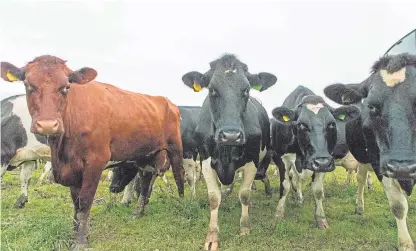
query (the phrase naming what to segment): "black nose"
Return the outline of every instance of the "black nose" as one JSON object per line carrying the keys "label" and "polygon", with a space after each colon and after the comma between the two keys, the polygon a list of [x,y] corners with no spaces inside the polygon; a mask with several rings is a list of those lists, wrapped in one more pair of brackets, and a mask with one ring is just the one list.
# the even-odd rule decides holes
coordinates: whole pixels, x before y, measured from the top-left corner
{"label": "black nose", "polygon": [[119,193],[120,191],[120,186],[114,185],[110,185],[109,189],[111,193]]}
{"label": "black nose", "polygon": [[410,179],[414,179],[416,176],[416,161],[412,160],[390,160],[387,164],[387,171],[386,173],[388,177],[395,178]]}
{"label": "black nose", "polygon": [[243,133],[242,131],[234,130],[222,130],[220,131],[219,132],[219,143],[229,145],[240,145],[244,143]]}

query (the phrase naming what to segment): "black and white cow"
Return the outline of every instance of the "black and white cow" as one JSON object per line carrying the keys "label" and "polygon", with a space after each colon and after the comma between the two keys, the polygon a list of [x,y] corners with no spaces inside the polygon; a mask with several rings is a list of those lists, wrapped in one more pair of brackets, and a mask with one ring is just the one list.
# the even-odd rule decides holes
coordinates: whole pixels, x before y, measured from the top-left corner
{"label": "black and white cow", "polygon": [[38,158],[47,161],[39,181],[40,182],[44,181],[45,176],[49,174],[51,169],[50,156],[50,148],[46,144],[46,137],[40,135],[34,134],[30,132],[31,122],[31,117],[29,113],[26,100],[26,96],[24,94],[9,97],[1,101],[1,178],[5,174],[7,170],[11,170],[17,167],[21,167],[20,179],[21,183],[21,193],[15,204],[15,207],[22,208],[28,200],[28,187],[32,174],[36,167]]}
{"label": "black and white cow", "polygon": [[247,65],[231,54],[225,54],[218,59],[210,63],[210,69],[204,74],[194,71],[186,73],[182,78],[184,84],[195,91],[199,91],[203,88],[207,88],[209,92],[203,103],[199,122],[196,129],[196,136],[198,149],[202,163],[202,172],[207,185],[210,208],[210,223],[204,246],[205,250],[217,250],[219,245],[218,211],[221,201],[221,192],[217,182],[218,178],[223,185],[229,185],[233,183],[236,171],[243,170],[243,180],[240,187],[239,196],[242,207],[242,214],[240,220],[240,235],[249,234],[250,224],[248,210],[251,188],[258,166],[270,149],[270,126],[267,113],[263,106],[255,99],[249,96],[251,88],[264,91],[276,83],[277,79],[273,74],[265,73],[253,74],[249,73]]}
{"label": "black and white cow", "polygon": [[335,170],[333,151],[337,142],[337,129],[335,117],[342,113],[346,115],[344,119],[348,118],[355,109],[348,107],[342,107],[334,109],[327,105],[322,97],[316,95],[310,90],[303,86],[298,86],[285,100],[282,106],[274,108],[272,112],[273,118],[271,124],[272,144],[274,152],[273,159],[279,169],[280,179],[280,199],[277,208],[276,217],[278,220],[283,219],[284,215],[286,198],[291,188],[297,193],[297,201],[300,205],[303,201],[301,189],[301,182],[312,175],[312,189],[315,200],[315,210],[314,214],[317,226],[320,228],[327,228],[328,226],[322,203],[324,196],[324,190],[323,186],[325,173]]}
{"label": "black and white cow", "polygon": [[414,250],[414,244],[409,234],[406,222],[408,207],[406,195],[411,195],[416,179],[416,59],[416,55],[404,54],[389,56],[384,56],[374,63],[370,76],[360,84],[334,84],[326,87],[324,92],[327,97],[340,104],[348,105],[363,101],[363,108],[356,119],[347,123],[346,132],[348,147],[358,161],[371,164],[379,180],[383,185],[386,194],[393,214],[395,216],[398,229],[398,236],[399,250]]}
{"label": "black and white cow", "polygon": [[[201,110],[201,106],[178,106],[180,111],[180,126],[183,149],[183,164],[187,181],[190,187],[192,198],[196,198],[196,191],[195,184],[200,178],[201,174],[200,167],[197,160],[199,160],[197,145],[195,138],[195,130],[199,119],[199,115]],[[113,169],[110,187],[110,192],[114,193],[118,193],[124,190],[124,195],[121,203],[127,205],[131,203],[132,197],[134,190],[134,184],[139,184],[138,181],[146,170],[150,171],[154,170],[150,166],[142,167],[136,163],[130,165],[127,163],[115,166],[114,165]],[[170,187],[170,183],[164,174],[162,178],[167,186]],[[150,197],[151,190],[151,186],[148,197]]]}

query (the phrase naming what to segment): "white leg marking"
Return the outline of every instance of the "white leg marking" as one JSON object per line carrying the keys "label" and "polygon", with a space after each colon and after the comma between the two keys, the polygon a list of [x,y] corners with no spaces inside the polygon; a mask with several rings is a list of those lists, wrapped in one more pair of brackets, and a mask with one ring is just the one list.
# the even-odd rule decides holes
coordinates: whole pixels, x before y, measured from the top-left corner
{"label": "white leg marking", "polygon": [[30,180],[32,176],[33,171],[34,171],[36,166],[36,162],[34,161],[25,161],[21,166],[20,178],[21,184],[21,192],[19,197],[17,201],[16,202],[16,207],[22,208],[28,200],[28,188]]}
{"label": "white leg marking", "polygon": [[364,189],[367,182],[367,178],[368,174],[372,169],[371,165],[369,164],[365,164],[359,163],[357,175],[357,180],[358,186],[357,190],[356,207],[356,213],[360,215],[364,213]]}
{"label": "white leg marking", "polygon": [[125,187],[122,200],[121,203],[124,205],[129,205],[132,201],[133,194],[134,190],[134,184],[135,178]]}
{"label": "white leg marking", "polygon": [[276,216],[277,220],[282,220],[284,217],[285,207],[285,203],[288,195],[291,190],[291,183],[289,177],[289,173],[291,169],[291,163],[290,158],[291,160],[294,156],[290,154],[286,154],[281,157],[283,162],[285,165],[285,178],[283,182],[283,194],[281,198],[279,200],[278,205],[276,211]]}
{"label": "white leg marking", "polygon": [[205,250],[217,250],[218,248],[219,240],[218,236],[219,232],[218,221],[218,211],[221,201],[221,194],[220,189],[217,182],[217,175],[215,171],[211,167],[211,158],[202,161],[202,172],[207,186],[209,203],[210,203],[210,218],[209,229],[206,237],[205,246],[204,244]]}
{"label": "white leg marking", "polygon": [[406,220],[408,211],[408,204],[407,199],[398,182],[394,179],[383,177],[382,181],[384,190],[387,196],[391,210],[396,220],[398,231],[398,235],[399,251],[409,250],[414,250],[415,247],[408,231]]}
{"label": "white leg marking", "polygon": [[48,176],[48,178],[52,168],[51,163],[52,162],[47,161],[45,165],[44,166],[44,170],[42,174],[39,179],[38,184],[39,185],[41,185],[43,182],[46,176]]}
{"label": "white leg marking", "polygon": [[323,184],[324,186],[324,178],[326,173],[322,172],[316,172],[315,175],[315,179],[312,185],[312,190],[315,200],[315,217],[316,223],[318,228],[328,228],[328,224],[326,218],[323,207],[324,191]]}
{"label": "white leg marking", "polygon": [[252,184],[254,180],[257,169],[253,161],[248,163],[246,163],[243,167],[243,174],[244,172],[243,179],[239,191],[239,197],[241,204],[242,208],[242,212],[240,220],[240,235],[244,235],[249,234],[250,230],[250,223],[248,211],[248,207],[250,200],[250,193]]}
{"label": "white leg marking", "polygon": [[191,198],[196,198],[196,191],[195,187],[196,179],[196,162],[191,158],[189,159],[183,159],[183,166],[185,171],[186,179],[190,187],[191,193]]}

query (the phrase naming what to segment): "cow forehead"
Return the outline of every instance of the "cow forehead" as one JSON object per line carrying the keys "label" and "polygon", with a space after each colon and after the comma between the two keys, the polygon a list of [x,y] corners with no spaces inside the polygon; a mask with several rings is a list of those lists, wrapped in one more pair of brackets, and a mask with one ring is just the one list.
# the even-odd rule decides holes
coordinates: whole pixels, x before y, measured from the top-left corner
{"label": "cow forehead", "polygon": [[327,107],[317,104],[304,104],[301,109],[298,121],[311,123],[314,124],[325,124],[327,121],[334,120],[333,116],[332,115],[329,111]]}
{"label": "cow forehead", "polygon": [[389,87],[394,87],[399,84],[405,81],[406,77],[406,67],[404,67],[399,70],[395,72],[391,73],[384,69],[380,70],[379,73],[383,82]]}
{"label": "cow forehead", "polygon": [[54,67],[50,67],[46,68],[44,67],[39,68],[41,69],[32,69],[31,71],[27,72],[26,77],[27,81],[33,83],[33,82],[48,83],[53,83],[65,81],[67,80],[67,77],[63,71]]}

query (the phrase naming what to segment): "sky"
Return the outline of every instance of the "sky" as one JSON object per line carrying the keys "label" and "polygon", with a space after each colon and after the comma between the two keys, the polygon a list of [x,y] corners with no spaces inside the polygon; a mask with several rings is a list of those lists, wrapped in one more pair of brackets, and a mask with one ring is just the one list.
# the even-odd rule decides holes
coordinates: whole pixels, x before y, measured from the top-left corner
{"label": "sky", "polygon": [[[271,72],[279,78],[275,85],[262,93],[252,89],[251,94],[260,99],[270,116],[273,108],[281,105],[285,98],[299,85],[304,85],[319,95],[323,95],[323,87],[338,82],[346,83],[359,82],[368,76],[371,65],[394,43],[416,27],[415,9],[416,1],[356,1],[236,1],[165,1],[41,1],[21,1],[1,0],[0,5],[0,60],[9,62],[19,67],[40,55],[49,54],[67,60],[67,65],[74,70],[87,66],[96,69],[98,73],[96,80],[114,85],[126,90],[153,95],[167,96],[176,105],[201,105],[208,92],[205,90],[197,93],[184,85],[181,79],[184,74],[191,71],[207,72],[210,63],[225,53],[234,53],[242,62],[247,63],[250,73]],[[0,99],[25,92],[21,82],[10,83],[0,80]],[[332,105],[337,105],[325,98]]]}

